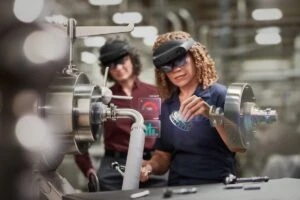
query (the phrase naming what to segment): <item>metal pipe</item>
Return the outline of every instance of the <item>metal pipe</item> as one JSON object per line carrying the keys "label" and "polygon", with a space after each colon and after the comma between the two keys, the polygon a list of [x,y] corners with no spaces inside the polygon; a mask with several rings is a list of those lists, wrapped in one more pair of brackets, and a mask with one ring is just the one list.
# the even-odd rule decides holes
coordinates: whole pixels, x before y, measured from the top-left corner
{"label": "metal pipe", "polygon": [[73,47],[76,37],[76,23],[75,19],[71,18],[68,21],[67,31],[69,39],[69,64],[67,68],[66,73],[68,73],[68,74],[72,72],[73,64]]}
{"label": "metal pipe", "polygon": [[137,123],[139,123],[144,124],[144,120],[142,115],[137,111],[133,109],[123,108],[118,108],[116,109],[117,117],[117,118],[120,117],[124,116],[125,117],[129,116],[130,117]]}
{"label": "metal pipe", "polygon": [[128,151],[125,170],[122,188],[122,190],[126,190],[137,189],[139,188],[139,183],[140,171],[142,163],[143,149],[144,151],[145,136],[144,129],[145,129],[143,116],[137,111],[132,109],[121,108],[117,108],[116,111],[117,118],[127,117],[131,117],[134,121],[134,122],[131,128],[130,138]]}

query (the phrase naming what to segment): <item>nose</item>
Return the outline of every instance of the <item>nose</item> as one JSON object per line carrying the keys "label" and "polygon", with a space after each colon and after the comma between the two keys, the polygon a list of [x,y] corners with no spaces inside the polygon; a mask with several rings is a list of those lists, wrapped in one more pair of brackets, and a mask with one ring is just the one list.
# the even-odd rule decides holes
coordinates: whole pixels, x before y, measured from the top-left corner
{"label": "nose", "polygon": [[177,66],[173,67],[171,72],[173,72],[180,71],[182,66]]}
{"label": "nose", "polygon": [[117,64],[116,64],[115,68],[117,69],[123,66],[123,64],[119,63]]}
{"label": "nose", "polygon": [[118,64],[120,63],[116,64],[112,67],[111,66],[111,70],[117,70],[121,68],[122,66],[122,64]]}

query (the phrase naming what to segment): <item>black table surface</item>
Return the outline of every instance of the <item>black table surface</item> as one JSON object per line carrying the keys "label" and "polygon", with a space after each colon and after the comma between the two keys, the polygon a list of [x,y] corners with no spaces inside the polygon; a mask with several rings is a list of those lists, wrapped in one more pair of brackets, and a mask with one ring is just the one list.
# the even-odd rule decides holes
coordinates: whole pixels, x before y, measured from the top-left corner
{"label": "black table surface", "polygon": [[[161,199],[182,200],[207,200],[205,199],[214,200],[258,200],[300,200],[300,179],[288,178],[284,178],[278,179],[269,180],[269,182],[259,183],[254,183],[260,186],[260,189],[254,190],[234,189],[225,189],[225,184],[212,184],[192,186],[170,187],[168,188],[170,189],[189,188],[196,187],[198,192],[190,194],[175,194],[168,198],[164,198],[163,194],[167,187],[161,188],[154,188],[133,190],[115,191],[106,192],[86,193],[82,193],[70,194],[63,197],[63,200],[122,200],[131,199],[130,196],[135,193],[144,191],[145,190],[149,190],[150,194],[144,197],[138,198],[140,200],[157,200]],[[252,183],[243,183],[242,186],[251,186]]]}

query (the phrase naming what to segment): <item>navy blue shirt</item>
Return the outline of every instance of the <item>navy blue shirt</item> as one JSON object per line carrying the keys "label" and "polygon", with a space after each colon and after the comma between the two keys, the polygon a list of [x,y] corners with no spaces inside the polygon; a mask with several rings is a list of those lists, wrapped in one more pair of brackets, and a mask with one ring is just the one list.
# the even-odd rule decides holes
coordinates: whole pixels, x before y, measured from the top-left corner
{"label": "navy blue shirt", "polygon": [[[172,154],[172,161],[169,173],[169,177],[168,184],[172,186],[179,185],[192,185],[209,183],[220,182],[230,173],[235,174],[235,153],[231,152],[224,143],[215,128],[211,126],[209,120],[203,116],[198,116],[192,119],[193,126],[191,130],[187,132],[175,127],[169,119],[169,115],[174,111],[180,109],[180,103],[177,92],[173,96],[163,102],[160,118],[161,122],[161,136],[156,140],[155,147],[158,150],[168,152]],[[225,86],[216,83],[205,90],[199,85],[193,95],[200,97],[210,105],[214,105],[223,109],[227,90]]]}

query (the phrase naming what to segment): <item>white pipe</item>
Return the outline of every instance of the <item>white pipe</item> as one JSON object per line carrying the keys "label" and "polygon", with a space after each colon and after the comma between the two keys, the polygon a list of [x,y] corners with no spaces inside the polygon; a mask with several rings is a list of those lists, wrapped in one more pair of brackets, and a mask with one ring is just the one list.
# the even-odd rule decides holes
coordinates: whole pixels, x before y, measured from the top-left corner
{"label": "white pipe", "polygon": [[142,163],[145,139],[145,134],[144,132],[145,128],[144,124],[144,120],[142,116],[138,111],[131,109],[123,109],[117,108],[119,109],[116,109],[117,114],[117,118],[127,117],[131,117],[135,122],[132,126],[131,129],[129,145],[127,157],[125,170],[122,188],[122,190],[123,190],[139,189],[140,171]]}

